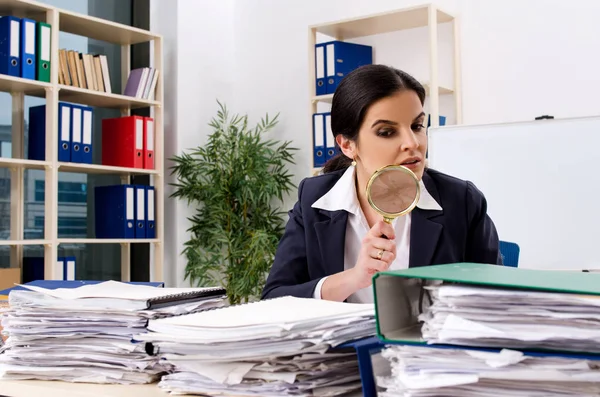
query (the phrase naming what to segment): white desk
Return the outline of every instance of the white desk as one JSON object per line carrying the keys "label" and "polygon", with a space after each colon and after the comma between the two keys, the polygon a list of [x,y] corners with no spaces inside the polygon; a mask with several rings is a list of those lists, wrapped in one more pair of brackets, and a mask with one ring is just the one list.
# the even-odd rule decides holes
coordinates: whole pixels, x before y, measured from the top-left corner
{"label": "white desk", "polygon": [[168,397],[170,394],[159,388],[157,384],[139,385],[108,385],[77,383],[73,383],[54,381],[4,381],[0,380],[0,396],[15,397],[51,396],[70,397]]}

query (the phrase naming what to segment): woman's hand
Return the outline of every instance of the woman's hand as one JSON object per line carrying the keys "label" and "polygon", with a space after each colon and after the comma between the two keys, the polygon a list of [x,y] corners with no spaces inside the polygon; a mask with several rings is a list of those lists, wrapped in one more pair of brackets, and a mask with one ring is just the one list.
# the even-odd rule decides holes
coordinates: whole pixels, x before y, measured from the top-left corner
{"label": "woman's hand", "polygon": [[387,270],[396,257],[396,252],[395,235],[393,227],[382,220],[378,222],[372,227],[363,240],[360,252],[355,267],[333,275],[326,278],[321,289],[321,298],[324,299],[338,301],[343,301],[356,292],[371,285],[373,276],[376,272]]}
{"label": "woman's hand", "polygon": [[377,272],[387,270],[396,257],[396,250],[395,235],[393,227],[381,219],[372,227],[363,240],[362,244],[355,267],[351,269],[356,288],[357,290],[371,286],[373,275]]}

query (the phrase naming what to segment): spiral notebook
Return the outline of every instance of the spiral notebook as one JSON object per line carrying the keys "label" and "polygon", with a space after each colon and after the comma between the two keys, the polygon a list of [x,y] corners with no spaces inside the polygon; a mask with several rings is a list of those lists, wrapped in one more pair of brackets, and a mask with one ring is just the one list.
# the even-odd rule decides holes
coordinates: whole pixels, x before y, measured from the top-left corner
{"label": "spiral notebook", "polygon": [[114,281],[107,281],[96,284],[84,285],[77,288],[65,288],[49,289],[31,285],[22,285],[22,287],[59,300],[67,300],[77,306],[92,306],[96,304],[102,306],[113,305],[122,309],[141,310],[151,310],[174,305],[190,303],[204,300],[221,298],[226,295],[226,290],[221,287],[197,288],[160,288],[144,285],[137,285]]}

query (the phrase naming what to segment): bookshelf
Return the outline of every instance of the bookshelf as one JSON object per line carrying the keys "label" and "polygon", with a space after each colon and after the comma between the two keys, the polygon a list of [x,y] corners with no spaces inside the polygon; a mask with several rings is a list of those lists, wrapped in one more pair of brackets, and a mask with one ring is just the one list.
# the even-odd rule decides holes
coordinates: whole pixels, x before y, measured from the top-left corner
{"label": "bookshelf", "polygon": [[[314,144],[312,130],[312,115],[317,112],[319,104],[332,104],[333,94],[316,96],[315,49],[318,34],[326,35],[336,40],[351,40],[365,37],[411,29],[427,27],[428,33],[428,45],[423,55],[428,58],[429,70],[428,80],[421,81],[426,90],[432,127],[437,127],[439,123],[440,105],[440,95],[453,95],[454,113],[456,124],[462,124],[461,80],[460,43],[459,22],[456,17],[431,4],[418,6],[320,24],[310,26],[308,31],[309,89],[309,109],[311,140],[310,175],[317,175],[321,169],[313,166],[312,148]],[[439,84],[438,28],[438,24],[452,22],[453,34],[453,87],[444,87]],[[374,63],[378,63],[376,47],[374,47]],[[420,56],[411,52],[410,56]],[[414,74],[412,70],[405,70],[409,73]]]}
{"label": "bookshelf", "polygon": [[[75,13],[30,0],[0,0],[0,15],[11,15],[21,18],[28,18],[51,24],[50,83],[0,74],[0,91],[11,93],[12,100],[12,158],[0,158],[0,167],[10,169],[11,181],[10,192],[11,214],[9,239],[0,241],[0,246],[11,246],[11,268],[22,265],[24,245],[44,245],[44,275],[46,279],[56,279],[62,277],[62,269],[57,265],[58,249],[61,244],[119,244],[121,248],[121,281],[130,281],[130,244],[149,243],[152,249],[153,266],[150,271],[152,281],[163,281],[164,239],[164,161],[163,112],[162,37],[144,30],[85,15]],[[155,190],[155,207],[156,239],[142,239],[58,238],[58,182],[59,172],[119,175],[121,183],[128,184],[132,175],[149,175]],[[118,109],[122,116],[131,115],[131,109],[150,108],[151,116],[154,120],[154,169],[144,169],[88,164],[59,162],[58,157],[58,102],[66,102],[96,107]],[[152,99],[142,99],[124,95],[59,84],[59,31],[121,45],[121,61],[122,89],[124,89],[131,69],[130,46],[139,43],[149,42],[152,47],[154,60],[152,66],[158,70],[159,76]],[[24,171],[30,169],[43,170],[45,175],[44,208],[45,218],[43,239],[29,240],[23,238],[25,226],[24,215]],[[24,155],[24,95],[46,98],[46,133],[45,161],[27,160]],[[101,142],[95,141],[94,145],[100,146]]]}

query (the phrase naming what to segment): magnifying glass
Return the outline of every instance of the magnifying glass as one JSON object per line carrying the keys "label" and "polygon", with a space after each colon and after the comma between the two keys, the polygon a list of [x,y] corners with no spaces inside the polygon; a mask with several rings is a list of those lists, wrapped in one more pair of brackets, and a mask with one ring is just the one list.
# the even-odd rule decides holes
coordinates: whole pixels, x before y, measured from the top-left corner
{"label": "magnifying glass", "polygon": [[369,179],[366,190],[368,201],[373,209],[383,216],[385,222],[391,224],[394,219],[409,213],[416,207],[420,196],[420,187],[418,177],[408,168],[401,165],[388,165],[376,171]]}

